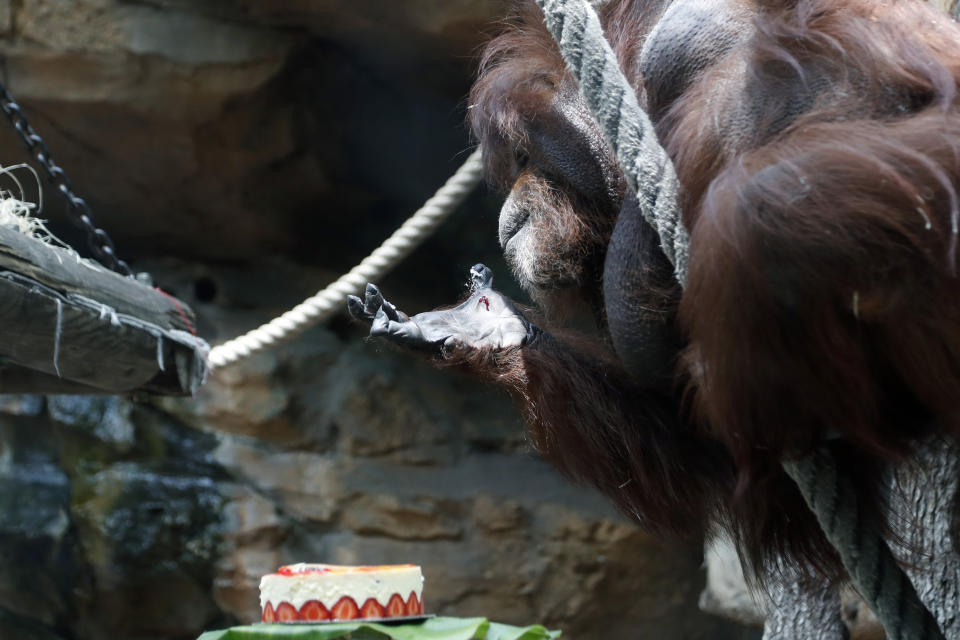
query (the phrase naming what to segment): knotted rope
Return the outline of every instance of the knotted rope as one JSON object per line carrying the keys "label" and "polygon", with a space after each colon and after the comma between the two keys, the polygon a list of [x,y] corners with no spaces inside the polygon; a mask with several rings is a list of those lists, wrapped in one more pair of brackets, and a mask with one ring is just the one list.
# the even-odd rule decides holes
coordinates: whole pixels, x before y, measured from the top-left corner
{"label": "knotted rope", "polygon": [[348,295],[362,291],[367,282],[376,281],[408,255],[448,217],[480,181],[482,174],[481,150],[477,148],[452,177],[382,244],[353,269],[319,292],[280,316],[244,335],[212,348],[207,359],[211,368],[227,365],[281,342],[292,338],[308,328],[324,321],[343,309]]}
{"label": "knotted rope", "polygon": [[783,467],[795,482],[833,545],[839,553],[855,585],[883,624],[889,639],[926,638],[943,638],[936,621],[920,601],[912,583],[896,561],[885,541],[874,530],[860,522],[857,511],[857,498],[851,483],[838,478],[835,461],[828,451],[821,450],[801,460],[784,461]]}
{"label": "knotted rope", "polygon": [[[683,284],[686,278],[689,237],[680,219],[677,178],[671,161],[659,143],[649,117],[640,107],[633,89],[621,72],[618,61],[605,37],[598,17],[586,0],[536,0],[543,11],[546,24],[558,44],[566,64],[578,82],[584,100],[599,122],[629,184],[638,195],[643,216],[659,234],[663,250],[674,266],[677,278]],[[882,622],[890,640],[941,640],[943,636],[933,618],[920,601],[912,584],[897,563],[885,541],[861,520],[855,491],[850,484],[836,473],[836,462],[828,451],[821,451],[805,459],[785,462],[784,467],[797,484],[810,508],[814,511],[828,539],[837,550],[855,585]]]}
{"label": "knotted rope", "polygon": [[643,216],[659,234],[663,251],[674,267],[678,280],[682,283],[686,278],[689,236],[680,219],[677,178],[673,164],[658,141],[649,117],[639,104],[635,92],[621,72],[616,56],[605,38],[595,11],[585,0],[537,0],[544,13],[547,26],[557,42],[568,67],[580,85],[580,91],[587,105],[599,122],[629,185],[639,198]]}

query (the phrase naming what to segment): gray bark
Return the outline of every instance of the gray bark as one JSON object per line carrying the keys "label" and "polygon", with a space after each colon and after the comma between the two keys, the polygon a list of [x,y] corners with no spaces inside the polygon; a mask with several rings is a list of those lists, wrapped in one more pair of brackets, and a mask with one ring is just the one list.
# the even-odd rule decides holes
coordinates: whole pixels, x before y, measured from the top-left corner
{"label": "gray bark", "polygon": [[891,541],[891,547],[896,557],[903,565],[921,600],[934,616],[947,640],[960,640],[960,555],[958,551],[954,521],[960,464],[960,445],[953,439],[935,437],[921,443],[910,462],[893,471],[891,495],[892,512],[898,516],[889,524],[899,540]]}
{"label": "gray bark", "polygon": [[775,574],[770,581],[768,614],[764,626],[763,640],[847,640],[849,633],[843,619],[841,602],[838,586],[827,583],[817,585],[801,584],[796,570],[789,566],[782,566],[775,569]]}

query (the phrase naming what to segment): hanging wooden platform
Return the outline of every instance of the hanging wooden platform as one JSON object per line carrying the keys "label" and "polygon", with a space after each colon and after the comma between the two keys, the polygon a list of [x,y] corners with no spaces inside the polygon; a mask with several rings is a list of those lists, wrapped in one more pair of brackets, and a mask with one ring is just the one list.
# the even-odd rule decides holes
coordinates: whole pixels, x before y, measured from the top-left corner
{"label": "hanging wooden platform", "polygon": [[0,393],[126,394],[144,392],[167,395],[191,395],[201,386],[207,374],[207,344],[193,334],[194,314],[186,305],[155,289],[12,229],[0,227]]}

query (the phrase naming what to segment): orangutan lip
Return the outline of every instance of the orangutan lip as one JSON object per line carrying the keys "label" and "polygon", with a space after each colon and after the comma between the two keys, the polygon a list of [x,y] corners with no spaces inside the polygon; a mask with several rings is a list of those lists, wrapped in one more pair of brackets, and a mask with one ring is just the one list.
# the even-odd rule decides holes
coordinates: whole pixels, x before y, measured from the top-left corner
{"label": "orangutan lip", "polygon": [[517,236],[517,235],[525,226],[529,218],[529,213],[525,211],[509,220],[508,224],[502,227],[499,234],[500,245],[502,249],[506,250],[508,243]]}
{"label": "orangutan lip", "polygon": [[504,241],[501,242],[501,247],[503,252],[506,257],[512,254],[511,241],[516,237],[516,233],[512,235]]}

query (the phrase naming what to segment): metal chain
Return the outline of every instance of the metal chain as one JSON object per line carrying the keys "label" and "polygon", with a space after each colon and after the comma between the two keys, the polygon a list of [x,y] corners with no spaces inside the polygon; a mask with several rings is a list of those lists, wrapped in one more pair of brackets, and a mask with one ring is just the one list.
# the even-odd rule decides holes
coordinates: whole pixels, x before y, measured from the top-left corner
{"label": "metal chain", "polygon": [[92,219],[92,212],[86,201],[74,193],[72,185],[64,170],[54,162],[46,144],[26,119],[20,108],[4,85],[0,82],[0,108],[18,133],[30,152],[44,169],[50,181],[65,198],[68,206],[71,221],[85,233],[89,248],[100,263],[122,275],[134,277],[134,273],[128,264],[117,256],[115,245],[106,232],[95,225]]}

